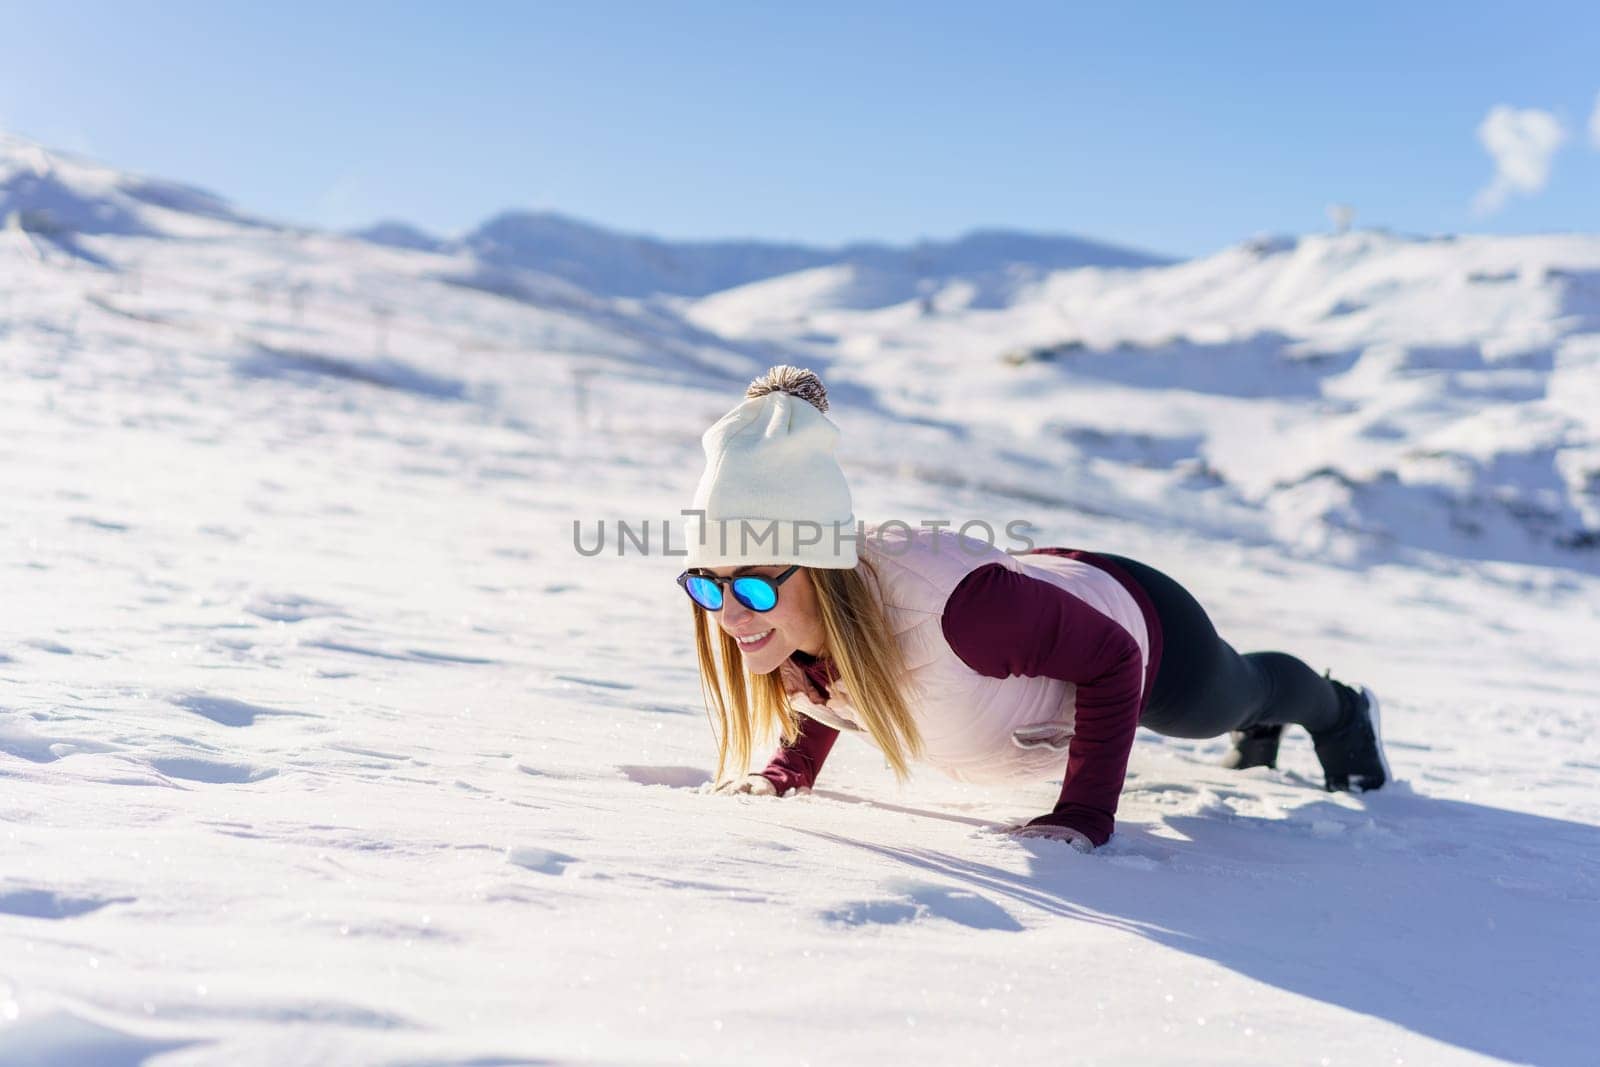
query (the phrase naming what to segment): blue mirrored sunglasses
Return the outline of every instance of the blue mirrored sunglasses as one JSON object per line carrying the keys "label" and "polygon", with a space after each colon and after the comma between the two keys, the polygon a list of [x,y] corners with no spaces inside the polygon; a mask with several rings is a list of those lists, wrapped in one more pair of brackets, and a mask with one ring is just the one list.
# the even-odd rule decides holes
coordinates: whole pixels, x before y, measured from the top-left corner
{"label": "blue mirrored sunglasses", "polygon": [[708,611],[720,611],[724,605],[722,585],[727,585],[737,601],[752,611],[765,612],[772,610],[778,602],[778,586],[801,568],[797,563],[775,576],[747,575],[724,577],[686,570],[677,577],[677,581],[697,605]]}

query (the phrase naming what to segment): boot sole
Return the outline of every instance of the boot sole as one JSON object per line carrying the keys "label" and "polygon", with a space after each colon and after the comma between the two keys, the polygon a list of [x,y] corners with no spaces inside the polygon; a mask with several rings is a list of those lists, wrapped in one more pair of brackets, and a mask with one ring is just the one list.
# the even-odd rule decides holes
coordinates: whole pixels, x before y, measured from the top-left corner
{"label": "boot sole", "polygon": [[1369,716],[1371,723],[1380,764],[1384,773],[1385,783],[1392,780],[1393,776],[1383,743],[1380,706],[1378,699],[1370,688],[1363,686],[1361,691],[1368,703]]}

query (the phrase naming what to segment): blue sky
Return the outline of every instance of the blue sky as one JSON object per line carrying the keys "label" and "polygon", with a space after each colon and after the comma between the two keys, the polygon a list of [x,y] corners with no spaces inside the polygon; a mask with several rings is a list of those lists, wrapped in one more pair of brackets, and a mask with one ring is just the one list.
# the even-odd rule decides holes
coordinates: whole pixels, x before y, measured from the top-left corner
{"label": "blue sky", "polygon": [[[219,192],[247,210],[292,221],[344,228],[395,216],[440,233],[463,231],[504,208],[548,209],[665,237],[763,237],[818,242],[951,236],[984,225],[1078,234],[1179,255],[1200,255],[1257,233],[1324,230],[1330,201],[1354,205],[1357,223],[1411,232],[1600,230],[1600,149],[1588,131],[1600,89],[1600,4],[1344,3],[1335,11],[1288,3],[753,4],[462,3],[0,2],[8,43],[0,70],[0,128],[134,170],[185,180]],[[1497,171],[1477,132],[1495,106],[1543,111],[1564,131],[1537,191],[1514,189],[1488,214],[1473,207]]]}

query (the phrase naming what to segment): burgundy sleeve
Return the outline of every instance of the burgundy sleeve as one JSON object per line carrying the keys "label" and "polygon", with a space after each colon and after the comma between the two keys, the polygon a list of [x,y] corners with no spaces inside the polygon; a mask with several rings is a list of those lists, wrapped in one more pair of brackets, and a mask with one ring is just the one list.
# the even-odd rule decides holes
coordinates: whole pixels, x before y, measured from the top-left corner
{"label": "burgundy sleeve", "polygon": [[770,780],[781,797],[788,789],[798,787],[811,788],[839,734],[838,730],[824,723],[803,715],[800,718],[798,735],[793,745],[783,745],[760,774]]}
{"label": "burgundy sleeve", "polygon": [[1139,717],[1144,667],[1138,643],[1126,629],[1082,600],[1049,582],[993,563],[979,567],[964,577],[947,601],[941,625],[952,650],[972,669],[991,678],[1019,675],[1052,677],[1077,684],[1075,732],[1070,740],[1062,793],[1052,812],[1029,822],[1069,827],[1086,834],[1098,847],[1110,838]]}

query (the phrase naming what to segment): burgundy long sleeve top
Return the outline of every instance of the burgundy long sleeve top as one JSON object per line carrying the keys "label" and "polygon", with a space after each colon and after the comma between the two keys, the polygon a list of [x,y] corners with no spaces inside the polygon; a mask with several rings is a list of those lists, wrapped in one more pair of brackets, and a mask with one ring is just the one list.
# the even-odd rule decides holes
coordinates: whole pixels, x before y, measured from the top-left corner
{"label": "burgundy long sleeve top", "polygon": [[[976,568],[962,579],[945,603],[940,626],[952,650],[973,670],[996,679],[1017,675],[1052,677],[1076,684],[1075,732],[1069,742],[1062,791],[1053,811],[1031,822],[1069,827],[1085,834],[1098,846],[1109,840],[1140,715],[1148,702],[1160,662],[1162,646],[1160,622],[1149,596],[1125,570],[1101,556],[1067,548],[1036,548],[1033,553],[1067,556],[1105,571],[1129,592],[1139,607],[1147,629],[1149,658],[1143,661],[1137,640],[1120,624],[1057,585],[993,562]],[[795,743],[781,747],[762,772],[781,793],[795,787],[811,788],[839,733],[825,723],[803,717]],[[831,662],[796,652],[792,658],[824,695],[838,675]]]}

